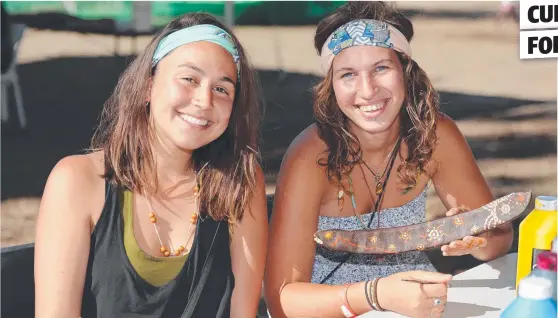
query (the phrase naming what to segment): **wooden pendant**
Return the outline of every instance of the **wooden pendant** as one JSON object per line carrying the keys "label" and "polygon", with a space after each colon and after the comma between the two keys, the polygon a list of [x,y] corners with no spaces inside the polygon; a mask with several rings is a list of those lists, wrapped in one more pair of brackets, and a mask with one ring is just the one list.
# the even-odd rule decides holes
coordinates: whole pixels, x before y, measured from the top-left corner
{"label": "wooden pendant", "polygon": [[376,194],[379,195],[383,192],[383,187],[381,182],[378,182],[376,185]]}

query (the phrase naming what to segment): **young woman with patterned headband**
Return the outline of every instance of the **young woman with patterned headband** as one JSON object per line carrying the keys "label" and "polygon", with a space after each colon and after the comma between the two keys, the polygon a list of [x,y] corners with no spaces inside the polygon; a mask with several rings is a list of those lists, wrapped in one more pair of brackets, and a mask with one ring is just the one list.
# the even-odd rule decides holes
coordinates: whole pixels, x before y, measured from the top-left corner
{"label": "young woman with patterned headband", "polygon": [[[314,111],[316,122],[305,130],[293,141],[284,158],[278,180],[270,231],[265,287],[266,300],[272,317],[353,317],[372,310],[388,310],[412,317],[440,317],[445,307],[448,282],[452,275],[439,274],[419,246],[413,251],[378,256],[335,252],[314,244],[313,235],[317,230],[332,229],[349,230],[398,227],[426,222],[426,186],[431,182],[451,215],[456,214],[458,207],[477,208],[494,200],[465,139],[453,121],[439,111],[438,96],[425,73],[412,58],[410,43],[413,33],[412,23],[396,10],[381,2],[355,2],[341,7],[319,23],[315,37],[315,47],[319,53],[325,77],[315,88]],[[445,256],[470,254],[481,260],[490,260],[506,253],[512,242],[512,229],[508,227],[479,237],[469,236],[441,247]],[[401,241],[413,238],[401,235]]]}
{"label": "young woman with patterned headband", "polygon": [[263,175],[259,162],[257,134],[260,120],[259,94],[254,74],[236,37],[212,16],[205,14],[188,14],[170,22],[124,72],[105,108],[89,154],[66,157],[55,166],[48,179],[38,217],[35,249],[36,317],[256,317],[265,263],[267,235],[267,215]]}

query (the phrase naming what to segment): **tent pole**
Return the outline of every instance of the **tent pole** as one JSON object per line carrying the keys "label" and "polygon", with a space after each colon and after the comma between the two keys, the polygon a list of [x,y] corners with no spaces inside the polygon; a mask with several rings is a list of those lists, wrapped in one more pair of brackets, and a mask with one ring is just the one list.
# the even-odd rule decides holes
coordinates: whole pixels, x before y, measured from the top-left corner
{"label": "tent pole", "polygon": [[235,21],[234,20],[234,1],[225,1],[224,8],[224,15],[225,23],[228,27],[232,29],[234,26]]}

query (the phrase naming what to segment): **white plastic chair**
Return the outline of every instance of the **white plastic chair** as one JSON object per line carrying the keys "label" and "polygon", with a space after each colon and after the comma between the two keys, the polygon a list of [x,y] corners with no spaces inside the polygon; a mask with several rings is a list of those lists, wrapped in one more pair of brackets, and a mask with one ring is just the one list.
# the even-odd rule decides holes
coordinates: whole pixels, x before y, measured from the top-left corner
{"label": "white plastic chair", "polygon": [[26,119],[21,90],[16,68],[17,62],[17,56],[19,44],[25,30],[25,25],[21,24],[11,24],[11,33],[13,44],[13,58],[6,72],[1,75],[1,101],[2,121],[7,121],[9,117],[8,92],[8,86],[12,86],[16,103],[19,122],[21,127],[25,128],[27,123]]}

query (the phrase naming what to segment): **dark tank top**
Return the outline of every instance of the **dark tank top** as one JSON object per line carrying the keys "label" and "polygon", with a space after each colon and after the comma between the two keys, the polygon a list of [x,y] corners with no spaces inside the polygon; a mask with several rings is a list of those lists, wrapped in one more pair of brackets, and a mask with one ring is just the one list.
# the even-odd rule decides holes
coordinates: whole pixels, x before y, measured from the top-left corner
{"label": "dark tank top", "polygon": [[105,206],[92,234],[82,304],[82,318],[170,317],[174,318],[201,317],[230,317],[230,302],[234,283],[231,262],[228,225],[226,221],[216,221],[205,215],[199,218],[191,251],[184,265],[175,278],[165,285],[156,287],[143,280],[135,271],[126,255],[123,242],[122,197],[123,192],[121,188],[106,182]]}

